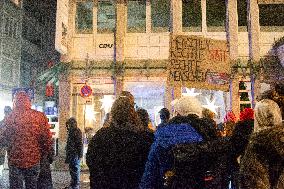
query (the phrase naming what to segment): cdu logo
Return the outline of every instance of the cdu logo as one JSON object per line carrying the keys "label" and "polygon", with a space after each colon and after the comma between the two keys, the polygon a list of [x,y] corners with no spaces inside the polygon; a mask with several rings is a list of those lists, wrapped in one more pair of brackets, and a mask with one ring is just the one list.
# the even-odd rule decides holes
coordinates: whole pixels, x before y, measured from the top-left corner
{"label": "cdu logo", "polygon": [[113,44],[99,44],[99,48],[112,48],[113,46]]}

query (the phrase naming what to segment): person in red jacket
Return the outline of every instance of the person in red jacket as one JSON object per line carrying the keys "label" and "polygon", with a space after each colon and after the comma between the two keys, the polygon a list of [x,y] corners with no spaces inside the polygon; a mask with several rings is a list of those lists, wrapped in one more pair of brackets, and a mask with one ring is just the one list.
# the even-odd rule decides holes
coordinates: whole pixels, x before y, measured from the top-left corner
{"label": "person in red jacket", "polygon": [[15,96],[14,101],[13,110],[9,116],[4,120],[4,124],[6,128],[2,137],[4,137],[2,141],[4,142],[7,147],[8,154],[9,174],[10,189],[20,189],[24,188],[31,189],[37,189],[37,182],[40,170],[40,163],[41,157],[50,152],[52,148],[52,139],[51,134],[49,128],[47,117],[42,113],[38,111],[31,109],[31,102],[28,95],[24,92],[18,92]]}

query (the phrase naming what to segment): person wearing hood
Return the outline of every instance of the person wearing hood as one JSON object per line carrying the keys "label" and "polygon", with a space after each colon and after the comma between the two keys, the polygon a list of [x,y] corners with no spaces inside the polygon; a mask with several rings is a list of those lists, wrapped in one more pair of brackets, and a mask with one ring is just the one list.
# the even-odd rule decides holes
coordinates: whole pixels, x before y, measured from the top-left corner
{"label": "person wearing hood", "polygon": [[168,122],[170,118],[170,113],[168,109],[166,108],[162,108],[159,112],[160,117],[161,121],[161,123],[156,127],[159,128],[160,128],[166,125],[167,125]]}
{"label": "person wearing hood", "polygon": [[[5,127],[3,123],[4,123],[4,119],[12,112],[12,108],[9,106],[5,106],[4,109],[4,118],[1,122],[0,120],[0,135],[2,135],[5,129]],[[4,167],[5,157],[6,153],[6,149],[5,147],[1,148],[0,146],[0,177],[2,176]]]}
{"label": "person wearing hood", "polygon": [[80,129],[78,128],[76,119],[72,117],[67,120],[66,125],[68,133],[68,135],[66,147],[66,156],[65,163],[69,164],[69,169],[71,178],[71,182],[69,187],[66,188],[70,189],[79,189],[80,187],[80,158],[82,158],[83,154],[83,144],[82,133]]}
{"label": "person wearing hood", "polygon": [[4,139],[2,140],[7,147],[8,155],[9,175],[10,189],[20,189],[24,188],[33,189],[37,189],[37,183],[40,170],[40,162],[42,157],[51,152],[52,146],[52,139],[51,134],[49,129],[48,120],[46,116],[42,113],[38,111],[31,109],[31,102],[28,95],[24,92],[19,92],[15,94],[14,101],[13,109],[11,113],[5,118],[4,123],[6,129],[4,132]]}
{"label": "person wearing hood", "polygon": [[282,118],[280,109],[278,105],[274,101],[267,99],[259,101],[256,105],[254,114],[255,116],[255,121],[254,132],[250,138],[249,143],[247,147],[244,155],[241,161],[240,169],[239,182],[240,188],[245,189],[284,189],[284,170],[283,172],[284,165],[283,161],[284,157],[284,129],[282,123]]}
{"label": "person wearing hood", "polygon": [[155,140],[151,147],[148,157],[143,176],[141,180],[140,187],[141,189],[164,188],[164,177],[166,172],[171,169],[172,163],[168,153],[170,149],[174,146],[178,144],[185,144],[199,142],[210,139],[217,138],[217,134],[215,129],[210,125],[209,125],[200,118],[202,115],[202,108],[200,102],[194,97],[188,96],[184,96],[177,100],[175,100],[173,105],[175,112],[177,115],[171,119],[167,125],[158,129],[155,134]]}
{"label": "person wearing hood", "polygon": [[110,112],[112,119],[109,127],[103,127],[94,135],[89,144],[87,153],[86,160],[90,173],[90,189],[137,189],[144,170],[145,163],[152,143],[152,138],[144,132],[148,129],[142,125],[135,110],[133,102],[131,99],[123,97],[119,97],[113,104]]}

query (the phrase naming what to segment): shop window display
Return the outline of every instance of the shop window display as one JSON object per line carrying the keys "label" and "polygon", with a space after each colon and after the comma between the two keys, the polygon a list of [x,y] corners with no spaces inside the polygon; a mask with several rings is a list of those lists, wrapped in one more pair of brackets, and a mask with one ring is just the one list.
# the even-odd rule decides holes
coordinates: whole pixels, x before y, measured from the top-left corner
{"label": "shop window display", "polygon": [[[224,117],[226,113],[229,109],[229,92],[218,91],[214,90],[198,89],[189,89],[185,87],[182,87],[181,89],[182,95],[194,95],[201,103],[204,107],[206,107],[211,104],[211,106],[214,105],[215,109],[214,119],[216,122],[218,124],[222,122]],[[187,94],[189,93],[189,90],[191,94]]]}
{"label": "shop window display", "polygon": [[159,110],[165,106],[165,98],[164,100],[165,94],[165,84],[164,82],[152,81],[144,81],[142,82],[125,82],[124,86],[124,90],[131,92],[134,96],[135,100],[135,104],[136,108],[141,108],[146,109],[149,115],[152,125],[155,126],[160,123],[159,116],[158,114]]}
{"label": "shop window display", "polygon": [[74,118],[75,116],[78,121],[78,125],[81,127],[80,128],[85,130],[89,132],[90,131],[94,132],[94,133],[102,127],[106,115],[110,109],[106,110],[108,105],[104,103],[102,99],[103,99],[107,96],[113,96],[114,94],[114,87],[112,83],[108,84],[100,83],[97,84],[88,84],[92,89],[93,93],[91,96],[87,97],[82,97],[80,93],[80,89],[85,84],[77,84],[73,86],[72,95],[72,107],[71,111]]}

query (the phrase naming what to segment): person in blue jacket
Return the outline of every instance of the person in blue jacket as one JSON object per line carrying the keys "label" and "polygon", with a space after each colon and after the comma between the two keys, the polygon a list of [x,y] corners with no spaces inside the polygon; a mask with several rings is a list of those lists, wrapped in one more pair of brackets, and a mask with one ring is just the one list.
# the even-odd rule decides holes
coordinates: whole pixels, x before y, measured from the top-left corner
{"label": "person in blue jacket", "polygon": [[168,154],[169,150],[175,145],[185,143],[201,142],[211,137],[217,137],[215,129],[209,124],[204,119],[200,118],[202,114],[202,108],[200,102],[194,97],[188,96],[184,96],[179,99],[174,101],[174,108],[176,116],[171,119],[167,125],[163,127],[158,129],[155,134],[155,140],[151,147],[151,149],[148,156],[148,160],[145,166],[145,170],[140,183],[140,189],[157,189],[164,188],[164,177],[166,172],[171,169],[172,161]]}

